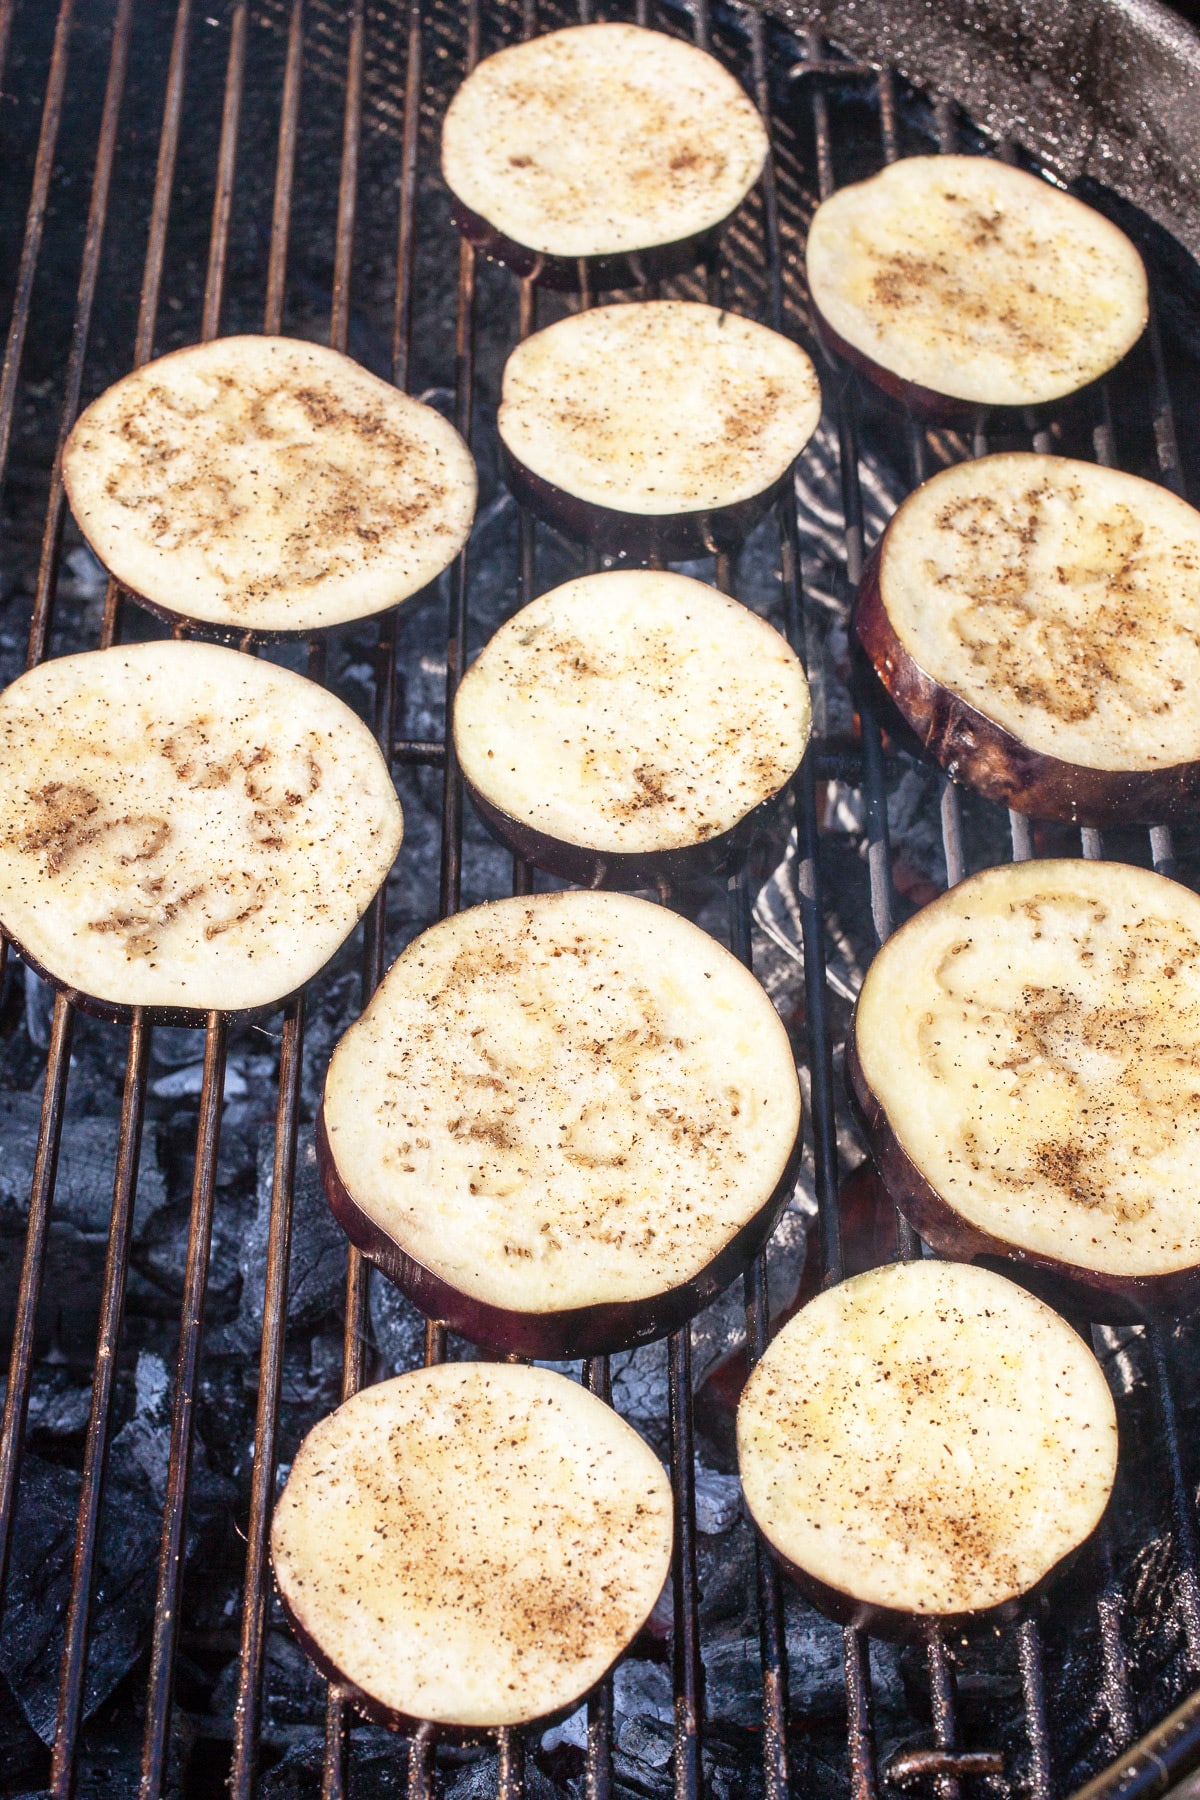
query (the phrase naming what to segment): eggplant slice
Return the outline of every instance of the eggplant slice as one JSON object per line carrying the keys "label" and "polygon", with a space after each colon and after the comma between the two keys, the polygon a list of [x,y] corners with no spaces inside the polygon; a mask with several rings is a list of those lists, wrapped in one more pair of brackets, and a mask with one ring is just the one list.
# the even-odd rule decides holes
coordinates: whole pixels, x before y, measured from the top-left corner
{"label": "eggplant slice", "polygon": [[652,1450],[615,1412],[581,1386],[552,1371],[513,1364],[455,1363],[416,1370],[360,1392],[315,1426],[298,1451],[274,1515],[271,1544],[277,1586],[296,1633],[324,1675],[351,1684],[364,1712],[400,1729],[420,1719],[460,1728],[518,1724],[572,1707],[605,1674],[647,1619],[668,1575],[673,1541],[672,1495],[667,1477]]}
{"label": "eggplant slice", "polygon": [[211,1010],[260,1009],[288,997],[320,969],[351,931],[396,858],[404,823],[390,775],[370,731],[340,700],[304,677],[218,645],[169,641],[86,652],[43,663],[0,694],[0,922],[28,962],[91,1009],[113,1017],[136,1005],[191,1019]]}
{"label": "eggplant slice", "polygon": [[715,245],[722,226],[758,181],[769,145],[762,119],[742,88],[712,55],[676,38],[627,23],[596,23],[553,32],[505,49],[481,62],[458,91],[445,115],[441,162],[457,225],[481,251],[550,286],[577,286],[582,263],[593,289],[638,285],[690,268]]}
{"label": "eggplant slice", "polygon": [[877,953],[863,985],[847,1050],[848,1076],[871,1148],[892,1198],[925,1240],[949,1257],[1008,1259],[1013,1277],[1092,1318],[1120,1320],[1170,1314],[1193,1303],[1200,1288],[1200,1116],[1196,1104],[1196,1064],[1200,1041],[1200,897],[1160,875],[1124,864],[1077,860],[1041,860],[990,869],[961,883],[910,919]]}
{"label": "eggplant slice", "polygon": [[349,1236],[422,1310],[477,1342],[508,1352],[552,1358],[617,1351],[678,1328],[744,1269],[768,1236],[794,1185],[801,1096],[788,1037],[768,997],[746,968],[701,930],[665,908],[625,895],[574,891],[489,902],[433,926],[406,948],[333,1054],[318,1129],[318,1155],[330,1205]]}
{"label": "eggplant slice", "polygon": [[958,418],[981,406],[1016,407],[1046,403],[1077,391],[1114,367],[1141,335],[1148,318],[1147,282],[1141,258],[1125,234],[1096,211],[1036,176],[987,157],[944,155],[901,159],[868,180],[840,189],[817,207],[807,241],[807,274],[818,322],[828,343],[888,392],[928,417]]}
{"label": "eggplant slice", "polygon": [[1046,1581],[1091,1535],[1107,1507],[1117,1464],[1117,1416],[1104,1374],[1082,1337],[1049,1307],[993,1271],[920,1259],[871,1270],[819,1295],[784,1326],[748,1380],[737,1413],[738,1460],[747,1506],[765,1541],[812,1601],[841,1622],[896,1636],[932,1619],[964,1626],[983,1614],[989,1621]]}
{"label": "eggplant slice", "polygon": [[821,407],[820,389],[811,359],[797,344],[753,321],[698,302],[656,301],[610,305],[574,314],[523,340],[506,363],[498,421],[510,486],[517,499],[567,534],[609,552],[678,560],[737,546],[787,482],[793,462],[817,428]]}
{"label": "eggplant slice", "polygon": [[703,853],[714,866],[729,849],[734,829],[782,788],[800,763],[808,736],[811,704],[801,663],[781,635],[746,607],[699,582],[670,572],[626,570],[585,576],[544,594],[507,621],[486,646],[458,689],[453,717],[456,754],[477,806],[510,846],[540,866],[581,882],[623,878]]}
{"label": "eggplant slice", "polygon": [[330,348],[288,338],[247,336],[218,339],[166,355],[119,380],[81,414],[64,448],[63,475],[72,510],[89,545],[120,584],[157,616],[212,625],[231,638],[302,635],[387,610],[423,589],[452,562],[469,535],[476,501],[475,463],[460,436],[441,416]]}
{"label": "eggplant slice", "polygon": [[894,516],[860,591],[855,612],[856,631],[882,683],[909,724],[950,775],[1026,815],[1100,825],[1192,817],[1200,792],[1200,647],[1195,592],[1200,566],[1200,513],[1156,483],[1094,464],[1042,455],[1014,453],[991,456],[942,471],[909,497]]}

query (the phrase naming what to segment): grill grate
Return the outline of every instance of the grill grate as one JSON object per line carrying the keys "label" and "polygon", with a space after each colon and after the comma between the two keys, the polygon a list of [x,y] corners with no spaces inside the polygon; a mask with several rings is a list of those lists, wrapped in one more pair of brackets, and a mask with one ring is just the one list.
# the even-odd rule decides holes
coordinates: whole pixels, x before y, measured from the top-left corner
{"label": "grill grate", "polygon": [[[530,285],[484,269],[450,230],[433,175],[435,132],[447,96],[477,59],[507,39],[594,14],[590,0],[568,15],[554,0],[444,5],[435,0],[269,0],[213,6],[60,1],[50,43],[34,0],[0,0],[0,70],[18,45],[7,81],[36,66],[42,95],[0,384],[0,476],[7,466],[37,340],[38,271],[61,177],[59,145],[71,106],[71,59],[102,37],[108,54],[99,124],[60,154],[69,174],[92,168],[29,630],[28,662],[75,643],[56,603],[65,520],[60,451],[98,361],[92,330],[98,301],[112,310],[130,284],[107,244],[128,232],[110,197],[146,206],[121,158],[129,79],[166,63],[152,104],[159,126],[138,296],[116,362],[140,364],[176,337],[212,337],[236,314],[239,327],[318,330],[353,352],[362,245],[391,235],[390,375],[402,387],[437,364],[420,291],[431,269],[455,306],[442,397],[488,473],[495,452],[487,388],[512,337],[535,329],[543,299]],[[758,192],[729,235],[720,265],[669,290],[728,303],[805,336],[799,249],[813,198],[899,154],[919,131],[943,150],[984,147],[950,101],[909,95],[892,71],[850,62],[748,5],[714,12],[701,0],[686,14],[638,0],[604,12],[691,34],[734,66],[773,127],[773,156]],[[827,909],[845,874],[830,862],[822,809],[829,783],[861,791],[869,917],[879,943],[899,916],[887,807],[896,772],[867,688],[852,676],[859,742],[819,735],[794,786],[795,895],[802,941],[813,1178],[824,1279],[842,1278],[835,1010],[829,975]],[[877,1759],[870,1647],[861,1631],[843,1632],[849,1789],[857,1800],[912,1781],[948,1800],[966,1790],[1049,1799],[1064,1782],[1063,1755],[1051,1738],[1041,1614],[1028,1614],[1002,1649],[1018,1670],[1025,1744],[975,1743],[961,1722],[953,1650],[932,1630],[923,1645],[933,1743]],[[141,1756],[141,1794],[171,1792],[172,1695],[183,1615],[189,1491],[231,1019],[213,1013],[206,1028]],[[255,1791],[270,1578],[266,1545],[280,1444],[290,1242],[303,1094],[305,998],[286,1008],[280,1034],[270,1215],[235,1704],[227,1773],[238,1800]],[[58,1797],[73,1792],[83,1725],[89,1637],[152,1047],[152,1024],[137,1014],[124,1035],[125,1076],[49,1786]],[[1172,1598],[1183,1644],[1168,1691],[1141,1677],[1131,1643],[1132,1548],[1120,1523],[1104,1542],[1090,1614],[1100,1667],[1093,1695],[1105,1755],[1115,1755],[1200,1672],[1198,1533],[1166,1337],[1154,1330],[1141,1336],[1159,1456],[1172,1520]],[[70,1072],[74,1007],[55,999],[0,1441],[0,1578],[9,1565]],[[673,1575],[674,1794],[688,1800],[706,1791],[690,1330],[668,1343],[670,1463],[679,1523]],[[843,370],[822,367],[840,480],[842,595],[858,580],[877,502],[861,471],[898,428],[912,484],[937,462],[989,449],[985,418],[967,443],[890,420]],[[439,917],[457,910],[469,888],[461,788],[450,737],[404,735],[402,624],[394,614],[379,625],[374,645],[374,730],[400,770],[442,772]],[[1124,440],[1151,446],[1159,479],[1182,493],[1183,473],[1159,320],[1137,376],[1107,383],[1089,426],[1091,455],[1114,464]],[[775,1568],[760,1550],[756,1570],[764,1707],[750,1791],[781,1800],[802,1780],[807,1752],[789,1720],[784,1598]],[[771,526],[782,623],[810,667],[820,726],[834,684],[828,615],[801,581],[810,545],[790,500]],[[176,240],[199,203],[179,171],[192,134],[210,148],[209,227],[197,319],[170,318],[187,252]],[[446,715],[483,609],[474,541],[447,579]],[[976,865],[986,809],[942,780],[938,800],[945,873],[951,884]],[[329,212],[330,276],[324,296],[295,290],[288,254],[301,200]],[[368,1268],[349,1250],[341,1394],[351,1395],[369,1374]],[[583,1790],[591,1800],[617,1793],[611,1680],[589,1702]],[[322,1791],[330,1800],[351,1793],[354,1737],[346,1696],[329,1690]],[[504,610],[551,584],[537,573],[564,552],[522,514]],[[727,932],[734,953],[752,963],[751,875],[744,864],[727,884]],[[382,893],[364,923],[360,1000],[379,982],[391,944]],[[770,1324],[765,1258],[745,1278],[745,1335],[752,1360],[766,1347]],[[305,112],[317,91],[341,108],[337,156],[305,150]],[[433,1741],[421,1731],[406,1749],[410,1800],[440,1791]],[[98,633],[102,645],[151,627],[109,582]],[[525,1790],[525,1739],[499,1732],[497,1794],[513,1800]],[[1024,442],[1078,450],[1079,418],[1028,418]],[[247,171],[247,132],[273,137],[274,183]],[[260,213],[266,277],[246,255],[239,208]],[[1170,832],[1149,833],[1149,860],[1166,874],[1179,870]],[[1008,821],[1012,857],[1034,855],[1037,833],[1016,814]],[[366,183],[363,159],[380,143],[394,189]],[[592,1392],[611,1397],[609,1360],[592,1358],[582,1373]],[[724,592],[738,592],[737,564],[722,556],[706,572]],[[455,1353],[441,1326],[426,1327],[427,1361]],[[308,673],[325,678],[327,646],[308,645]],[[533,870],[515,862],[511,891],[532,892]],[[1084,830],[1078,852],[1101,855],[1101,834]],[[920,1253],[914,1234],[899,1222],[900,1253]],[[1147,860],[1125,833],[1111,851]],[[1109,1355],[1114,1333],[1095,1333],[1098,1352]]]}

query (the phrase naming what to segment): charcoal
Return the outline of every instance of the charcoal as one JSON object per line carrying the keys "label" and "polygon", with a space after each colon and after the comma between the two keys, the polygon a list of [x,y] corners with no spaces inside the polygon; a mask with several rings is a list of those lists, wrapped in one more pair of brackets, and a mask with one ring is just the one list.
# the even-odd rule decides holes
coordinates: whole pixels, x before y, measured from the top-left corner
{"label": "charcoal", "polygon": [[[114,1436],[109,1453],[110,1477],[147,1497],[156,1517],[151,1536],[156,1543],[167,1483],[171,1424],[170,1378],[162,1357],[143,1349],[138,1356],[135,1374],[135,1413]],[[211,1467],[206,1448],[199,1436],[194,1433],[189,1508],[189,1552],[194,1548],[199,1533],[225,1514],[237,1493],[234,1484]]]}
{"label": "charcoal", "polygon": [[[118,1143],[118,1124],[114,1118],[85,1117],[66,1120],[60,1151],[47,1254],[47,1278],[42,1287],[37,1320],[37,1339],[40,1349],[55,1341],[69,1351],[88,1357],[93,1353],[107,1244]],[[33,1094],[0,1091],[0,1139],[5,1147],[0,1163],[0,1333],[6,1340],[12,1331],[24,1246],[24,1231],[34,1170],[41,1106]],[[141,1148],[134,1228],[146,1231],[165,1205],[164,1183],[155,1158],[153,1134],[146,1134]]]}
{"label": "charcoal", "polygon": [[702,1626],[707,1627],[735,1619],[743,1619],[748,1630],[755,1625],[756,1567],[755,1535],[749,1522],[739,1513],[730,1529],[718,1536],[701,1535],[698,1544],[697,1568],[700,1591],[700,1615]]}
{"label": "charcoal", "polygon": [[[454,1781],[445,1788],[445,1800],[493,1800],[497,1791],[498,1757],[490,1755],[462,1770]],[[543,1773],[531,1759],[526,1764],[524,1787],[525,1800],[561,1800],[565,1791]]]}
{"label": "charcoal", "polygon": [[741,1485],[737,1476],[721,1474],[697,1465],[695,1472],[695,1506],[696,1528],[700,1534],[710,1536],[720,1535],[730,1530],[740,1516],[741,1508]]}
{"label": "charcoal", "polygon": [[[795,1719],[806,1721],[843,1715],[846,1704],[842,1633],[840,1627],[805,1606],[787,1621],[789,1711]],[[759,1639],[757,1633],[703,1642],[706,1716],[711,1723],[756,1730],[761,1727],[763,1698]],[[885,1715],[903,1709],[904,1695],[896,1647],[872,1639],[870,1649],[872,1683],[876,1708]]]}
{"label": "charcoal", "polygon": [[[298,1133],[289,1264],[287,1315],[289,1328],[310,1328],[338,1309],[344,1289],[347,1241],[331,1214],[318,1177],[312,1126],[305,1126]],[[257,1129],[255,1209],[243,1228],[238,1245],[239,1302],[237,1315],[212,1342],[213,1349],[257,1356],[262,1332],[268,1237],[270,1228],[275,1144],[274,1124]]]}
{"label": "charcoal", "polygon": [[674,1734],[672,1725],[656,1719],[638,1716],[628,1721],[621,1731],[617,1740],[621,1754],[634,1762],[638,1762],[656,1770],[665,1769],[672,1759]]}
{"label": "charcoal", "polygon": [[425,1318],[394,1285],[377,1272],[372,1272],[369,1295],[370,1324],[374,1344],[383,1364],[382,1374],[392,1375],[417,1366],[422,1362],[424,1352]]}
{"label": "charcoal", "polygon": [[[29,1724],[45,1744],[53,1741],[66,1606],[73,1555],[81,1480],[74,1471],[27,1454],[24,1462],[13,1536],[8,1598],[0,1631],[0,1668]],[[138,1657],[146,1639],[153,1610],[155,1559],[147,1554],[147,1545],[157,1542],[159,1519],[147,1496],[115,1467],[109,1476],[98,1550],[98,1578],[94,1600],[84,1708],[90,1713],[106,1698]]]}
{"label": "charcoal", "polygon": [[[273,1734],[278,1728],[307,1724],[316,1727],[323,1722],[326,1707],[327,1685],[295,1642],[281,1631],[270,1631],[265,1643],[262,1695],[264,1730]],[[232,1718],[238,1689],[238,1658],[233,1658],[223,1670],[211,1697],[210,1710],[216,1718]]]}

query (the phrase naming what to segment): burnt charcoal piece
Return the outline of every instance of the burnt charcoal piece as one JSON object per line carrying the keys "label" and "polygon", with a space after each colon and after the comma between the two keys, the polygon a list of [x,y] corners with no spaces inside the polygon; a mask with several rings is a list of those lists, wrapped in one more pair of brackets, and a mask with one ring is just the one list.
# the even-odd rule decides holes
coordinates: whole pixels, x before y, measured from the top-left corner
{"label": "burnt charcoal piece", "polygon": [[[30,1725],[46,1745],[53,1742],[66,1606],[74,1547],[80,1479],[74,1471],[29,1455],[24,1459],[12,1544],[8,1596],[0,1632],[0,1668]],[[91,1713],[112,1691],[139,1656],[147,1638],[153,1611],[156,1566],[146,1546],[156,1544],[161,1520],[149,1495],[114,1471],[108,1481],[98,1556],[98,1571],[85,1690],[85,1713]]]}
{"label": "burnt charcoal piece", "polygon": [[[63,1132],[51,1220],[48,1254],[49,1279],[43,1284],[37,1318],[37,1343],[44,1348],[54,1339],[66,1352],[90,1355],[94,1346],[111,1208],[118,1139],[117,1121],[111,1118],[68,1119]],[[28,1093],[0,1093],[0,1304],[0,1341],[7,1345],[14,1318],[41,1110],[39,1099]],[[166,1201],[165,1187],[155,1157],[152,1131],[142,1139],[134,1230],[147,1230]]]}

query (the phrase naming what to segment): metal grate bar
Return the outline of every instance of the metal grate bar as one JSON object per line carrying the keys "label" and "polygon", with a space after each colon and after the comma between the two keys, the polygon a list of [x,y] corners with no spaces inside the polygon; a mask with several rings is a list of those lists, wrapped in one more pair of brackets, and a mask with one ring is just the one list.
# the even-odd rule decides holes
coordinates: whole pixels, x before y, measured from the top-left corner
{"label": "metal grate bar", "polygon": [[60,992],[55,999],[43,1093],[43,1099],[2,1423],[0,1427],[0,1598],[4,1593],[16,1500],[16,1491],[32,1371],[36,1315],[45,1262],[47,1239],[60,1143],[74,1018],[70,1002]]}
{"label": "metal grate bar", "polygon": [[164,1785],[171,1710],[172,1684],[184,1566],[186,1513],[193,1437],[192,1429],[207,1283],[225,1067],[227,1024],[224,1014],[213,1012],[208,1018],[195,1159],[180,1338],[173,1399],[167,1483],[152,1635],[140,1788],[141,1800],[158,1800]]}
{"label": "metal grate bar", "polygon": [[675,1699],[674,1788],[676,1800],[700,1800],[703,1791],[702,1726],[699,1695],[702,1676],[699,1636],[691,1382],[691,1326],[684,1326],[668,1339],[668,1362],[671,1444],[671,1475],[675,1506],[676,1537],[672,1565],[674,1612],[672,1647]]}
{"label": "metal grate bar", "polygon": [[120,0],[113,28],[108,73],[76,301],[60,429],[51,473],[50,492],[29,635],[27,666],[32,667],[44,657],[57,578],[62,533],[66,507],[62,476],[62,461],[66,440],[78,413],[85,355],[87,350],[105,228],[120,112],[124,90],[132,21],[132,0]]}
{"label": "metal grate bar", "polygon": [[234,1716],[233,1757],[229,1784],[232,1800],[250,1800],[258,1745],[267,1590],[269,1575],[267,1536],[275,1482],[278,1412],[282,1383],[287,1311],[287,1291],[302,1068],[304,997],[291,1001],[285,1015],[281,1045],[270,1219],[268,1233],[253,1474],[243,1594],[237,1701]]}
{"label": "metal grate bar", "polygon": [[[179,0],[173,32],[144,265],[132,366],[139,367],[152,357],[165,255],[166,238],[180,133],[190,24],[191,0]],[[120,636],[122,596],[118,582],[110,576],[107,585],[100,639],[101,648],[117,642]]]}
{"label": "metal grate bar", "polygon": [[294,0],[290,17],[281,107],[264,318],[264,332],[273,336],[281,331],[284,304],[303,62],[303,0]]}
{"label": "metal grate bar", "polygon": [[120,1122],[115,1181],[104,1278],[92,1399],[90,1408],[52,1760],[51,1788],[56,1800],[68,1800],[73,1789],[76,1742],[82,1716],[91,1599],[116,1367],[129,1257],[145,1101],[151,1030],[139,1008],[131,1022]]}
{"label": "metal grate bar", "polygon": [[[30,198],[27,211],[12,312],[0,376],[0,482],[6,471],[23,349],[29,321],[33,285],[42,238],[62,113],[75,0],[60,0],[46,88]],[[3,18],[5,49],[12,16],[10,9]]]}
{"label": "metal grate bar", "polygon": [[1017,1646],[1030,1752],[1028,1790],[1034,1800],[1049,1800],[1054,1791],[1050,1736],[1046,1707],[1040,1626],[1033,1617],[1026,1617],[1017,1628]]}

